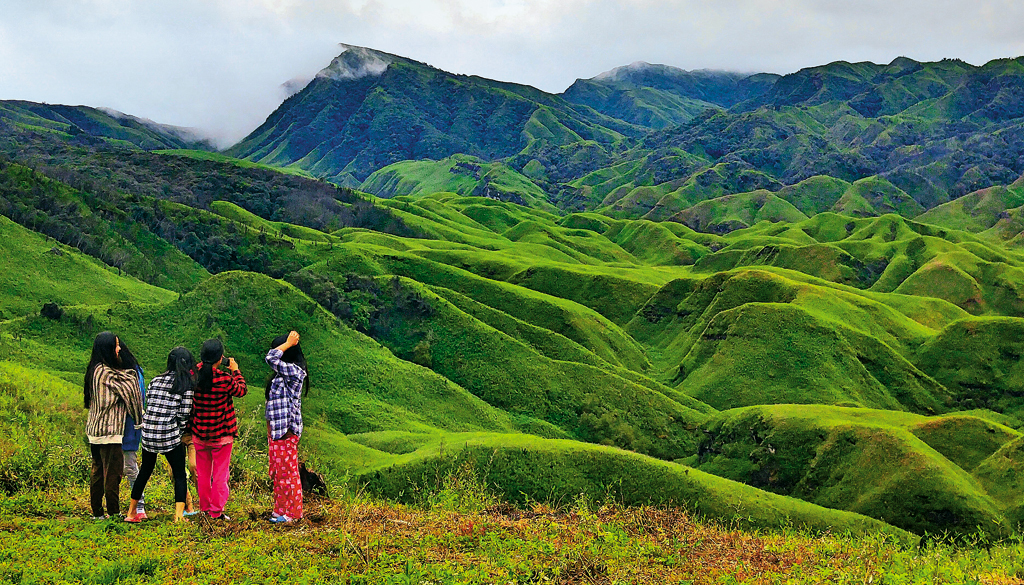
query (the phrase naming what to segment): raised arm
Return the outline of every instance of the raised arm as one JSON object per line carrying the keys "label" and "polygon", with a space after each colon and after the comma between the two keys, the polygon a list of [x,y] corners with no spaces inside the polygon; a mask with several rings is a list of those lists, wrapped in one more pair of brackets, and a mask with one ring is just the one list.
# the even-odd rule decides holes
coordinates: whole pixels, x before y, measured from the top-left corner
{"label": "raised arm", "polygon": [[240,371],[236,361],[232,358],[228,358],[228,362],[227,366],[229,373],[216,369],[213,372],[213,381],[210,392],[213,393],[226,393],[234,397],[241,397],[245,396],[247,389],[245,380]]}
{"label": "raised arm", "polygon": [[228,393],[234,397],[241,397],[245,396],[247,389],[246,382],[240,371],[237,369],[232,370],[230,376],[230,384],[228,388]]}
{"label": "raised arm", "polygon": [[272,370],[280,376],[286,379],[301,382],[305,375],[304,370],[295,364],[283,361],[282,358],[284,352],[278,348],[270,350],[266,356],[265,360]]}
{"label": "raised arm", "polygon": [[275,373],[290,383],[286,385],[290,387],[300,385],[307,373],[299,366],[295,364],[283,361],[282,358],[285,352],[298,344],[301,336],[294,330],[288,334],[286,341],[279,346],[270,350],[266,356],[265,360]]}

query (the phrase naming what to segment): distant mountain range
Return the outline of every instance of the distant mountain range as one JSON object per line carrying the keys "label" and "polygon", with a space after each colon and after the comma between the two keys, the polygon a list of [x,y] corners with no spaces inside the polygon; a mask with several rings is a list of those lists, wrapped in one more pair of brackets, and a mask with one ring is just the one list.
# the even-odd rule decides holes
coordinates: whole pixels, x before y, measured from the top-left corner
{"label": "distant mountain range", "polygon": [[[96,331],[117,331],[150,372],[158,372],[169,347],[219,336],[248,372],[260,372],[268,342],[282,331],[299,330],[315,368],[316,387],[304,401],[303,454],[359,492],[411,501],[461,468],[514,504],[612,501],[626,505],[676,505],[733,526],[887,533],[909,543],[917,534],[984,543],[1021,535],[1024,462],[1024,166],[1022,61],[861,64],[836,63],[783,76],[693,72],[637,63],[575,84],[564,94],[448,73],[397,56],[351,46],[283,104],[258,130],[226,152],[215,152],[194,132],[96,108],[0,101],[0,368],[0,390],[13,387],[15,400],[0,400],[0,427],[18,454],[3,488],[17,495],[84,486],[85,468],[70,474],[65,457],[34,455],[81,442],[82,409],[70,409]],[[254,391],[237,401],[244,436],[260,436],[264,394]],[[241,457],[244,474],[262,473],[263,458]]]}
{"label": "distant mountain range", "polygon": [[[596,210],[613,216],[667,219],[708,199],[763,189],[773,193],[814,177],[825,176],[848,183],[869,179],[908,204],[857,207],[859,213],[870,215],[892,211],[920,213],[979,189],[1012,183],[1024,173],[1024,58],[996,60],[978,67],[954,59],[925,64],[901,57],[886,65],[838,62],[785,75],[680,70],[669,66],[635,63],[573,84],[564,94],[552,95],[530,87],[447,73],[418,62],[364,48],[349,48],[268,118],[267,122],[227,153],[267,164],[297,166],[333,181],[388,196],[399,195],[392,187],[401,183],[409,193],[421,192],[415,175],[405,176],[409,160],[434,161],[444,170],[451,155],[475,156],[480,164],[501,163],[526,189],[518,195],[500,187],[491,190],[510,201],[534,200],[536,191],[546,194],[545,204],[566,210]],[[470,187],[459,173],[451,173],[450,189],[434,176],[430,188],[466,193],[490,187],[483,175]]]}
{"label": "distant mountain range", "polygon": [[140,148],[146,150],[181,149],[215,150],[213,143],[200,130],[163,124],[130,115],[108,108],[95,108],[84,106],[53,105],[13,100],[0,102],[0,124],[19,131],[31,131],[61,135],[83,143],[104,144]]}
{"label": "distant mountain range", "polygon": [[[290,169],[384,197],[419,196],[445,191],[490,197],[551,211],[594,211],[620,218],[671,219],[720,233],[745,226],[758,218],[810,216],[826,210],[868,217],[893,212],[912,218],[978,190],[1010,186],[1024,174],[1024,58],[995,60],[979,67],[957,60],[923,63],[901,57],[886,65],[837,62],[784,75],[685,70],[637,62],[575,83],[559,96],[528,86],[448,73],[414,60],[366,48],[343,45],[343,52],[269,116],[265,123],[223,154],[261,164]],[[213,149],[194,131],[167,126],[106,110],[0,101],[0,123],[144,149]],[[739,207],[749,210],[740,217],[724,211]]]}

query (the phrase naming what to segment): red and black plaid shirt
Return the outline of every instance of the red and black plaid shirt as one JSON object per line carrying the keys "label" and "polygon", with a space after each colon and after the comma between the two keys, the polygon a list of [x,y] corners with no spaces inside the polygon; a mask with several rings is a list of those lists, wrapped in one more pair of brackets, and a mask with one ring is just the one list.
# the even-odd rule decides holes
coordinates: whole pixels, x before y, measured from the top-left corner
{"label": "red and black plaid shirt", "polygon": [[247,392],[246,382],[240,372],[227,373],[219,369],[213,369],[213,378],[211,390],[194,389],[193,411],[189,427],[194,437],[206,441],[214,440],[226,436],[236,436],[238,428],[232,397],[243,397]]}

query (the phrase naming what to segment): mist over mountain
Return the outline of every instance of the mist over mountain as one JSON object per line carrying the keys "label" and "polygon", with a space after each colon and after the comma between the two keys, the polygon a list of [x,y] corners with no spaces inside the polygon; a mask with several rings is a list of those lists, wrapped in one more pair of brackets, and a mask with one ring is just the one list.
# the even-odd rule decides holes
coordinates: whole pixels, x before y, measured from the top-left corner
{"label": "mist over mountain", "polygon": [[[211,152],[196,133],[105,109],[0,101],[0,243],[9,273],[0,282],[0,384],[42,393],[35,385],[5,382],[49,375],[57,391],[80,397],[80,369],[96,331],[117,329],[150,371],[158,371],[169,345],[220,336],[249,372],[261,367],[268,340],[285,330],[300,330],[318,371],[303,443],[327,469],[368,494],[405,502],[442,469],[470,469],[511,505],[607,498],[630,505],[687,505],[708,517],[758,528],[788,527],[891,535],[903,542],[939,532],[960,540],[1018,538],[1024,515],[1017,483],[1024,465],[1024,84],[1024,59],[999,60],[977,67],[961,62],[832,63],[783,76],[691,70],[637,63],[577,83],[558,96],[528,86],[448,73],[411,59],[350,45],[316,75],[290,84],[293,92],[257,130],[226,152]],[[0,436],[73,445],[81,409],[57,411],[0,400]],[[4,490],[19,494],[36,489],[37,468],[65,468],[34,458],[17,469],[0,459]],[[238,401],[245,436],[261,436],[261,392]],[[85,468],[65,476],[73,490],[84,487]]]}
{"label": "mist over mountain", "polygon": [[[383,181],[369,177],[378,170],[414,189],[417,178],[392,165],[406,161],[441,161],[456,154],[504,164],[536,201],[536,191],[546,193],[546,204],[565,210],[593,210],[625,217],[667,218],[704,200],[762,189],[772,192],[817,176],[829,176],[849,183],[875,177],[903,191],[924,211],[984,187],[1013,183],[1024,171],[1024,91],[1022,59],[1001,59],[977,67],[957,60],[923,63],[901,57],[888,64],[835,62],[784,75],[685,70],[639,62],[573,84],[558,96],[529,87],[446,73],[413,60],[358,47],[347,48],[307,86],[284,102],[261,127],[229,150],[229,154],[266,164],[292,165],[341,184],[375,191]],[[477,185],[511,201],[520,200],[480,174]]]}
{"label": "mist over mountain", "polygon": [[567,100],[592,107],[605,114],[653,129],[659,129],[688,122],[705,110],[717,108],[727,109],[737,103],[762,94],[770,89],[779,76],[765,73],[751,75],[732,72],[704,70],[691,72],[668,66],[638,62],[614,69],[587,80],[579,79],[562,94]]}
{"label": "mist over mountain", "polygon": [[215,151],[212,138],[199,129],[181,127],[163,124],[107,108],[42,104],[31,102],[11,100],[0,102],[0,124],[8,124],[22,130],[50,133],[54,132],[68,136],[105,143],[119,143],[147,150],[183,148]]}
{"label": "mist over mountain", "polygon": [[300,92],[287,99],[259,128],[226,152],[232,155],[268,164],[294,165],[343,184],[358,184],[372,172],[393,163],[411,159],[439,159],[459,152],[492,160],[516,155],[538,139],[557,146],[589,141],[610,145],[628,135],[639,136],[643,130],[531,87],[447,73],[413,60],[363,48],[346,47],[344,52],[322,71]]}

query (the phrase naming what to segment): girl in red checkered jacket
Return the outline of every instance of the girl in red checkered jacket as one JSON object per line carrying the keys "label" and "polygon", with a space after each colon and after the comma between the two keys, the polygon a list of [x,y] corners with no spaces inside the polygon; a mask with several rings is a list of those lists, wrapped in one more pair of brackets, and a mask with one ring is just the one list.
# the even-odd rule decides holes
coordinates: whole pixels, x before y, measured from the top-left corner
{"label": "girl in red checkered jacket", "polygon": [[298,442],[303,430],[301,399],[304,390],[308,394],[309,380],[306,359],[299,344],[299,334],[292,330],[288,335],[275,338],[265,359],[274,372],[266,386],[266,417],[268,430],[269,456],[269,473],[274,486],[274,510],[270,521],[274,523],[290,523],[301,518],[303,513],[303,498],[297,453]]}
{"label": "girl in red checkered jacket", "polygon": [[193,409],[190,426],[196,453],[196,464],[197,488],[201,509],[212,518],[226,521],[232,519],[223,512],[229,496],[230,461],[234,440],[238,433],[238,426],[232,399],[245,396],[247,389],[246,382],[234,358],[227,358],[227,371],[220,370],[224,360],[224,346],[219,339],[210,339],[203,343],[200,354],[201,362],[196,366],[197,378],[193,396]]}

